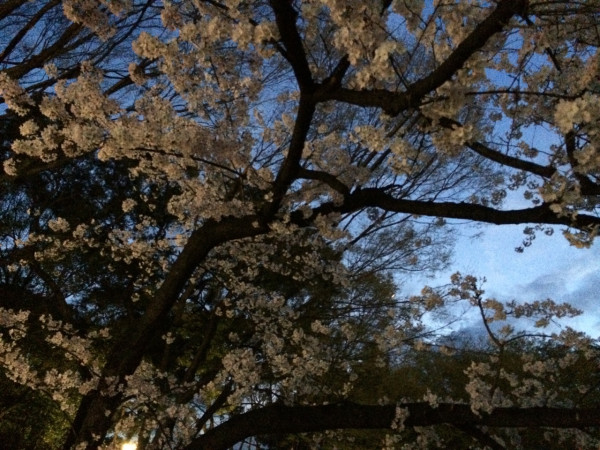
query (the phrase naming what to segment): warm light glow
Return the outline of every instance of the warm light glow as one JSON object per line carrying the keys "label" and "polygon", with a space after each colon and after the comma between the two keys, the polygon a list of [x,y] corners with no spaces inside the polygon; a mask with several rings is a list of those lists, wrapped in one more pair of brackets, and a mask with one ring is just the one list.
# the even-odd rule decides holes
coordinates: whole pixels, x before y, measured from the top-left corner
{"label": "warm light glow", "polygon": [[122,443],[122,450],[136,450],[137,448],[137,444],[132,442]]}

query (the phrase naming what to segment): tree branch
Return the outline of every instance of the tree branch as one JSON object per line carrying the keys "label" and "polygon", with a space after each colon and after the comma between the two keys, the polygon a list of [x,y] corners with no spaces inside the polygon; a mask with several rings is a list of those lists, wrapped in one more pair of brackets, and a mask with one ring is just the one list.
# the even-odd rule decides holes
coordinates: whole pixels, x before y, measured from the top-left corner
{"label": "tree branch", "polygon": [[[508,155],[503,154],[479,142],[471,141],[465,143],[466,146],[480,155],[490,160],[501,164],[505,166],[528,172],[545,178],[551,178],[556,171],[555,167],[547,166],[543,166],[529,161],[525,161]],[[464,126],[460,123],[450,118],[443,117],[439,119],[439,124],[445,128],[450,129],[454,129]]]}
{"label": "tree branch", "polygon": [[321,171],[317,171],[304,168],[300,168],[298,173],[298,177],[302,179],[308,179],[320,181],[324,183],[336,191],[345,195],[350,194],[350,189],[335,176],[329,173]]}
{"label": "tree branch", "polygon": [[358,190],[350,196],[350,205],[354,210],[359,205],[379,207],[389,211],[409,213],[417,215],[434,216],[458,219],[463,219],[496,224],[508,224],[541,223],[571,226],[582,229],[591,226],[600,225],[600,218],[591,215],[581,214],[574,218],[558,215],[553,212],[548,204],[544,204],[530,208],[511,210],[500,210],[477,204],[464,203],[419,201],[398,199],[376,188],[367,188],[369,189]]}
{"label": "tree branch", "polygon": [[278,29],[286,50],[285,57],[291,65],[301,91],[307,89],[313,89],[314,83],[301,39],[296,26],[297,13],[292,6],[292,2],[279,0],[271,0],[270,5],[274,12]]}
{"label": "tree branch", "polygon": [[366,188],[356,190],[347,196],[342,204],[330,202],[325,203],[313,210],[313,215],[307,219],[303,219],[302,212],[294,213],[291,218],[294,223],[301,225],[313,221],[316,215],[326,215],[332,213],[346,213],[353,212],[366,207],[377,207],[387,211],[416,215],[469,220],[500,225],[533,223],[563,225],[583,229],[593,226],[600,226],[600,218],[592,215],[582,214],[573,217],[555,214],[547,203],[530,208],[511,210],[501,210],[477,204],[410,200],[396,198],[379,188]]}
{"label": "tree branch", "polygon": [[272,190],[273,198],[271,202],[267,204],[261,213],[261,217],[263,221],[270,220],[279,208],[282,200],[290,185],[298,176],[302,154],[315,110],[315,106],[312,100],[301,94],[293,132],[287,154],[285,158],[274,182]]}
{"label": "tree branch", "polygon": [[339,429],[391,429],[396,417],[397,406],[408,411],[408,416],[404,422],[404,426],[431,426],[445,423],[458,426],[482,426],[508,428],[537,428],[541,427],[572,428],[597,427],[600,422],[600,407],[588,409],[566,409],[541,407],[529,408],[498,408],[487,414],[476,415],[471,409],[470,405],[442,403],[435,408],[427,403],[411,403],[396,405],[363,405],[352,403],[339,403],[341,404],[314,406],[289,406],[277,405],[269,406],[234,417],[203,434],[186,447],[186,450],[210,449],[215,450],[226,449],[248,437],[269,434],[281,434],[311,432]]}

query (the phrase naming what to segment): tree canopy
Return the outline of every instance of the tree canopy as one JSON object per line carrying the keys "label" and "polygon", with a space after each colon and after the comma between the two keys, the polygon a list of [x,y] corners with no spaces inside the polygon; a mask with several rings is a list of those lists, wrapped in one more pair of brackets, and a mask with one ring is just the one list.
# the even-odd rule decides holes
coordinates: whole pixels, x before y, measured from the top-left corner
{"label": "tree canopy", "polygon": [[[600,1],[389,1],[324,0],[5,0],[0,8],[0,324],[0,440],[15,448],[66,449],[120,448],[128,439],[145,449],[310,448],[533,448],[598,446],[600,435],[600,355],[597,341],[567,327],[548,326],[579,313],[573,306],[551,300],[502,302],[486,296],[480,279],[457,272],[445,286],[425,287],[419,296],[402,296],[400,281],[415,271],[433,272],[449,265],[453,232],[447,223],[459,220],[501,225],[522,224],[529,238],[558,227],[573,246],[590,247],[600,227]],[[450,317],[459,308],[471,308],[480,315],[483,340],[439,330],[435,317]],[[506,202],[508,193],[522,200]]]}

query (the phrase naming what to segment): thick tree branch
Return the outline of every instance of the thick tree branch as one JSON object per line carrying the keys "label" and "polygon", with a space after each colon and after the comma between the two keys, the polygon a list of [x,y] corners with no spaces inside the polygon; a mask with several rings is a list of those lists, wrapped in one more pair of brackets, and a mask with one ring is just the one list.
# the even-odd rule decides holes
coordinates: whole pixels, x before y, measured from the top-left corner
{"label": "thick tree branch", "polygon": [[294,9],[291,2],[279,0],[271,0],[270,5],[275,14],[276,21],[282,41],[286,50],[285,56],[292,68],[299,86],[301,90],[313,89],[314,83],[301,39],[296,26],[297,13]]}
{"label": "thick tree branch", "polygon": [[381,89],[369,90],[365,89],[360,91],[342,88],[335,90],[319,89],[318,101],[336,100],[365,107],[379,107],[392,117],[407,109],[418,107],[422,98],[427,94],[435,90],[454,75],[474,53],[481,49],[492,36],[501,31],[508,22],[514,15],[521,14],[527,7],[527,0],[501,0],[495,10],[485,19],[465,38],[445,61],[428,76],[408,86],[407,91],[399,93]]}
{"label": "thick tree branch", "polygon": [[427,403],[413,403],[379,406],[350,403],[342,403],[333,405],[291,407],[280,405],[269,406],[237,416],[210,430],[192,442],[185,450],[209,449],[214,450],[226,449],[247,437],[268,434],[281,434],[311,432],[339,429],[391,429],[396,416],[397,407],[403,408],[409,415],[404,422],[404,426],[429,426],[443,424],[462,426],[482,426],[508,428],[537,428],[542,427],[565,428],[574,428],[597,427],[600,422],[600,407],[589,409],[566,409],[539,407],[533,408],[498,408],[487,414],[476,415],[468,404],[441,404],[434,408]]}
{"label": "thick tree branch", "polygon": [[348,55],[344,55],[341,59],[328,77],[323,81],[322,86],[326,87],[330,89],[338,89],[341,85],[343,79],[350,65]]}
{"label": "thick tree branch", "polygon": [[553,212],[548,204],[544,204],[530,208],[511,210],[501,210],[477,204],[465,203],[416,201],[412,200],[397,199],[379,189],[370,188],[368,189],[358,190],[350,196],[349,207],[355,209],[360,205],[378,207],[390,211],[429,216],[434,216],[457,219],[463,219],[496,224],[510,224],[539,223],[571,226],[582,229],[591,226],[600,225],[600,218],[580,213],[575,219],[565,216],[559,216]]}
{"label": "thick tree branch", "polygon": [[273,197],[271,202],[267,204],[261,213],[262,221],[269,220],[279,209],[284,196],[292,182],[297,179],[300,168],[300,161],[315,110],[315,106],[312,100],[301,94],[300,101],[291,140],[286,157],[278,173],[273,185],[272,191]]}
{"label": "thick tree branch", "polygon": [[224,404],[226,403],[227,399],[232,392],[233,391],[232,387],[233,383],[231,382],[225,386],[221,392],[213,402],[206,410],[202,416],[197,420],[196,425],[196,429],[202,429],[205,425]]}
{"label": "thick tree branch", "polygon": [[547,166],[543,166],[529,161],[525,161],[518,158],[503,154],[479,142],[474,141],[470,141],[465,143],[470,149],[482,156],[490,160],[501,164],[506,167],[510,167],[543,177],[544,178],[551,178],[556,171],[555,167]]}
{"label": "thick tree branch", "polygon": [[583,229],[594,226],[600,226],[600,217],[584,214],[578,214],[575,218],[557,215],[550,209],[550,205],[544,204],[530,208],[511,210],[501,210],[477,204],[448,202],[423,201],[402,199],[398,199],[378,188],[356,189],[352,194],[347,196],[342,204],[328,202],[313,210],[313,215],[307,219],[303,219],[302,213],[292,213],[292,220],[299,225],[304,225],[313,220],[315,216],[333,213],[346,213],[353,212],[366,207],[377,207],[387,211],[416,215],[469,220],[500,225],[533,223],[561,225]]}
{"label": "thick tree branch", "polygon": [[298,175],[298,177],[304,179],[308,179],[320,181],[324,183],[336,191],[345,195],[350,194],[350,189],[335,176],[326,172],[300,168]]}

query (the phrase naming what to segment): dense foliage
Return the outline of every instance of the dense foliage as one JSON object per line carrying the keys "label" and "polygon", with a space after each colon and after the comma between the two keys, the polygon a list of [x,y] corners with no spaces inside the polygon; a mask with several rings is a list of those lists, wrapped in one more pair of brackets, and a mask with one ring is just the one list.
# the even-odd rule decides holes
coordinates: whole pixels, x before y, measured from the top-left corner
{"label": "dense foliage", "polygon": [[[547,327],[556,320],[578,314],[574,307],[549,300],[504,303],[485,296],[480,280],[457,272],[445,287],[424,288],[420,296],[402,298],[397,283],[415,271],[436,271],[448,265],[453,234],[446,221],[458,219],[495,224],[522,224],[529,238],[558,226],[573,246],[589,247],[600,227],[600,2],[500,0],[496,2],[287,0],[4,0],[0,9],[0,302],[0,443],[11,448],[117,448],[130,439],[143,449],[224,449],[237,445],[270,448],[579,448],[597,446],[600,438],[600,355],[597,341],[567,328]],[[480,313],[482,339],[445,332],[436,319],[463,308]],[[522,197],[517,210],[503,204],[510,191]]]}

